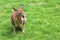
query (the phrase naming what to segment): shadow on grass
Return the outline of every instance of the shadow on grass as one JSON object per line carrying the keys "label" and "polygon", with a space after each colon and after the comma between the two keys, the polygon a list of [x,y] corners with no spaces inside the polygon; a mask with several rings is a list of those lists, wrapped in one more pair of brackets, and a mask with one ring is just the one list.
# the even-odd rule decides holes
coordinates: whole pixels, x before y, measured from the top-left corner
{"label": "shadow on grass", "polygon": [[13,31],[13,27],[9,27],[5,29],[5,30],[1,35],[5,37],[10,38],[14,37]]}

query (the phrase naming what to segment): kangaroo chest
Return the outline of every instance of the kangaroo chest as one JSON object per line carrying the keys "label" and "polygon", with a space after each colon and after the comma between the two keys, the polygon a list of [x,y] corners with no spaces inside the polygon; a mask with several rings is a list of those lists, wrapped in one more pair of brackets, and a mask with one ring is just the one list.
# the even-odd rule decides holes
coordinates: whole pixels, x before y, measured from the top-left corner
{"label": "kangaroo chest", "polygon": [[21,17],[18,17],[16,20],[16,24],[22,24],[22,20]]}

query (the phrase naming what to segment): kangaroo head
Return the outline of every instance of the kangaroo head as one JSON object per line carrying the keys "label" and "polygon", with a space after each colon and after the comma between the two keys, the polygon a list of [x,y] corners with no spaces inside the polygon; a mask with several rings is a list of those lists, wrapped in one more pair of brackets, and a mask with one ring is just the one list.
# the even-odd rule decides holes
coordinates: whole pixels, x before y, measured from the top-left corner
{"label": "kangaroo head", "polygon": [[17,15],[21,17],[24,17],[23,12],[23,5],[22,3],[19,10],[15,8],[13,8],[14,12],[16,12]]}

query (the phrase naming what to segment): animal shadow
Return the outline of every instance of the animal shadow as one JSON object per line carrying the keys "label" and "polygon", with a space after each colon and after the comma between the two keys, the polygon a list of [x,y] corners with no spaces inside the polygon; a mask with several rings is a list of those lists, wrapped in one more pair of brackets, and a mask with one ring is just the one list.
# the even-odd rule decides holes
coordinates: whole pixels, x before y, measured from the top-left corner
{"label": "animal shadow", "polygon": [[14,37],[13,33],[13,29],[14,28],[10,27],[4,30],[7,30],[3,32],[2,35],[3,36],[11,38]]}

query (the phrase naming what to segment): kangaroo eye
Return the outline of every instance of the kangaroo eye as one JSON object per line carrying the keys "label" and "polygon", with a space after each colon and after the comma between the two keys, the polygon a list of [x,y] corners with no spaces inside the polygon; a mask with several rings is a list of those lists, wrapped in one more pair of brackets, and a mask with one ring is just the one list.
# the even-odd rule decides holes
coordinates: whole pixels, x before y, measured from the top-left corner
{"label": "kangaroo eye", "polygon": [[21,14],[20,12],[19,14]]}
{"label": "kangaroo eye", "polygon": [[19,13],[19,17],[20,16],[24,18],[24,15],[21,13]]}
{"label": "kangaroo eye", "polygon": [[19,13],[19,16],[23,16],[23,14],[21,13]]}

